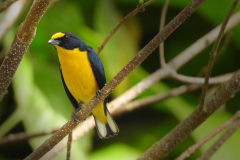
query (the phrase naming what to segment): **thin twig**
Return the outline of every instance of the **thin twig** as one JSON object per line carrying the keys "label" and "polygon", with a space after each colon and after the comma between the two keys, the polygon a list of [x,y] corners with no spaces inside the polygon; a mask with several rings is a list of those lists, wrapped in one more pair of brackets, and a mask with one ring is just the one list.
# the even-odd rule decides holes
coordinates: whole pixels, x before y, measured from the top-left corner
{"label": "thin twig", "polygon": [[[160,22],[160,28],[159,30],[161,31],[165,25],[166,16],[168,7],[170,2],[170,0],[166,0],[162,9],[161,17]],[[160,44],[159,47],[159,54],[161,67],[164,67],[166,64],[164,54],[165,54],[164,51],[164,42]]]}
{"label": "thin twig", "polygon": [[[205,79],[200,77],[192,77],[179,74],[175,72],[176,73],[171,74],[171,77],[170,78],[174,79],[181,82],[187,83],[200,84],[204,84]],[[227,74],[215,77],[210,78],[209,80],[209,84],[218,84],[223,83],[230,79],[232,77],[233,73],[229,73]]]}
{"label": "thin twig", "polygon": [[[66,160],[70,160],[71,158],[71,154],[72,140],[72,136],[73,132],[71,130],[68,135],[67,148],[67,153]],[[72,108],[72,112],[71,115],[74,111],[74,108]],[[71,117],[70,118],[71,120]]]}
{"label": "thin twig", "polygon": [[[175,88],[172,89],[165,93],[161,93],[156,95],[145,97],[144,98],[133,101],[126,104],[117,109],[113,114],[113,115],[117,115],[123,113],[127,111],[131,111],[136,109],[137,108],[144,106],[153,104],[168,98],[174,96],[178,96],[184,94],[184,93],[193,91],[198,89],[202,86],[199,85],[204,83],[204,79],[202,78],[198,78],[190,77],[191,81],[187,81],[190,83],[194,83],[190,85],[185,85]],[[209,82],[211,83],[209,84],[219,84],[224,83],[229,80],[232,76],[234,74],[230,73],[232,74],[228,74],[214,78],[211,78]],[[185,79],[190,78],[188,77],[184,77]]]}
{"label": "thin twig", "polygon": [[7,145],[5,144],[15,143],[21,141],[27,140],[32,138],[41,136],[46,135],[48,135],[56,132],[58,130],[54,130],[50,131],[46,131],[38,133],[26,133],[26,132],[14,134],[9,134],[9,135],[5,137],[0,140],[0,146]]}
{"label": "thin twig", "polygon": [[[218,26],[198,40],[186,49],[179,54],[172,60],[167,64],[176,70],[183,66],[183,64],[185,64],[191,59],[201,52],[207,47],[213,43],[216,39],[218,35],[222,24],[221,24]],[[237,26],[240,22],[240,11],[238,11],[232,16],[231,17],[225,30],[225,33],[230,30]]]}
{"label": "thin twig", "polygon": [[[226,50],[230,42],[232,37],[233,37],[235,28],[233,28],[233,30],[232,28],[226,36],[226,38],[225,38],[223,43],[222,44],[220,49],[219,50],[217,56],[216,54],[215,62],[218,61],[218,60]],[[202,67],[201,71],[197,74],[198,77],[202,77],[205,73],[207,68],[207,66],[203,66],[205,67]],[[229,24],[231,20],[230,18],[229,22]]]}
{"label": "thin twig", "polygon": [[6,0],[3,2],[2,3],[0,6],[0,13],[6,9],[15,2],[18,0]]}
{"label": "thin twig", "polygon": [[219,49],[218,53],[215,59],[215,61],[219,60],[219,59],[226,50],[228,47],[235,32],[235,29],[237,28],[232,28],[234,29],[230,30],[228,34],[226,34],[226,37],[224,39],[223,43],[222,43],[220,48]]}
{"label": "thin twig", "polygon": [[222,145],[240,126],[240,114],[238,110],[238,115],[232,123],[227,131],[223,133],[223,134],[208,150],[197,160],[206,160],[210,158]]}
{"label": "thin twig", "polygon": [[205,80],[202,91],[200,103],[200,107],[202,108],[204,112],[207,112],[207,108],[205,106],[204,108],[205,99],[208,87],[208,82],[211,75],[212,70],[216,54],[223,35],[227,24],[228,24],[228,21],[239,0],[235,0],[232,5],[221,27],[220,31],[216,40],[213,47],[212,51],[210,52],[210,56],[208,65],[206,73]]}
{"label": "thin twig", "polygon": [[187,149],[187,150],[183,152],[180,156],[175,159],[176,160],[183,160],[190,156],[192,154],[205,143],[207,142],[216,135],[224,129],[233,123],[236,119],[240,117],[240,111],[238,111],[238,113],[237,111],[233,117],[228,120],[215,130],[203,139]]}
{"label": "thin twig", "polygon": [[[73,141],[77,140],[78,138],[82,136],[90,130],[95,127],[95,122],[93,118],[93,116],[89,116],[91,117],[87,118],[84,122],[79,124],[73,131],[73,135],[72,137]],[[41,156],[40,160],[47,160],[51,159],[57,155],[60,151],[66,148],[67,144],[67,137],[66,137],[56,145],[48,152],[42,157]]]}
{"label": "thin twig", "polygon": [[191,85],[185,85],[178,87],[172,89],[165,93],[162,93],[151,96],[146,97],[139,99],[136,100],[128,103],[127,104],[120,107],[111,114],[114,115],[114,116],[122,114],[126,112],[127,111],[131,111],[144,106],[148,106],[164,100],[171,97],[176,96],[178,96],[184,94],[184,93],[193,91],[198,89],[202,86],[201,85],[193,84]]}
{"label": "thin twig", "polygon": [[68,135],[67,148],[67,156],[66,160],[70,160],[71,158],[71,153],[72,139],[72,131],[70,131],[70,133]]}
{"label": "thin twig", "polygon": [[121,20],[113,29],[107,36],[103,42],[98,48],[97,54],[99,55],[109,40],[120,27],[131,18],[137,14],[138,13],[144,10],[144,8],[156,1],[157,0],[149,0],[149,1],[143,4],[139,4],[135,10],[134,10]]}

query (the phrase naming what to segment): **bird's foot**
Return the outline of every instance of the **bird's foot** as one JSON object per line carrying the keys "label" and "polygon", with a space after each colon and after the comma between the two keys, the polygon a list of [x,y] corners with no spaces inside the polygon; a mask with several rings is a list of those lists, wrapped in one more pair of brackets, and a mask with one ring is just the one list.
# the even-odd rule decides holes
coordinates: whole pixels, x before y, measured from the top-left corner
{"label": "bird's foot", "polygon": [[98,89],[96,92],[97,99],[98,97],[100,100],[101,93],[100,89],[99,91]]}
{"label": "bird's foot", "polygon": [[[84,102],[80,102],[79,107],[73,112],[71,117],[73,117],[71,118],[79,123],[82,123],[78,120],[77,116],[78,118],[77,113],[77,112],[81,110],[83,103]],[[85,120],[86,119],[82,120],[85,121]]]}
{"label": "bird's foot", "polygon": [[76,118],[78,117],[75,112],[73,112],[71,118],[72,116],[72,119],[79,123],[82,123]]}

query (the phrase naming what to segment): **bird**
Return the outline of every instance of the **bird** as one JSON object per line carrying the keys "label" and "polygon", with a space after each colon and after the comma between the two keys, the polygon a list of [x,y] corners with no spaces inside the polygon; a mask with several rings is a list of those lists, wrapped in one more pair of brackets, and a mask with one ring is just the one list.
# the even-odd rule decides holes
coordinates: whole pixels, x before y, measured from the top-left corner
{"label": "bird", "polygon": [[[75,110],[72,114],[72,117],[74,120],[79,122],[76,117],[77,117],[76,113],[88,102],[96,95],[101,94],[100,90],[104,87],[106,83],[106,79],[103,65],[99,57],[96,53],[91,47],[87,45],[77,36],[71,33],[67,32],[59,32],[54,34],[48,42],[49,44],[53,45],[56,50],[57,51],[60,65],[60,72],[63,85],[66,93],[71,103]],[[95,121],[97,132],[101,139],[106,139],[115,135],[119,134],[119,129],[113,118],[111,116],[107,107],[107,100],[105,99],[92,111]]]}

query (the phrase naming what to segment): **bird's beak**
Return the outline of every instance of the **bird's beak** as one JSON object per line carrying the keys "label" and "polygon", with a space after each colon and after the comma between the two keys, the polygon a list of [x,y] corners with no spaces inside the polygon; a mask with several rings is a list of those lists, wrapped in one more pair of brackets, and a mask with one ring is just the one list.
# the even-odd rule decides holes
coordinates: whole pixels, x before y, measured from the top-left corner
{"label": "bird's beak", "polygon": [[49,44],[54,45],[59,45],[60,43],[60,41],[59,40],[51,39],[48,41]]}

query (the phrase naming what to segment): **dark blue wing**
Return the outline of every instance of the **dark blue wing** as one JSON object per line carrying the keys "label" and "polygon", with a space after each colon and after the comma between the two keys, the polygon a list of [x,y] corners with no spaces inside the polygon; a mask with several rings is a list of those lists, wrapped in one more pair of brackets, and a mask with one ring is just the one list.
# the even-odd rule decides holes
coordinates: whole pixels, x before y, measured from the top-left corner
{"label": "dark blue wing", "polygon": [[90,47],[88,47],[87,50],[88,58],[89,60],[93,71],[99,88],[100,90],[105,86],[106,82],[106,80],[104,70],[102,63],[100,59],[93,49]]}

